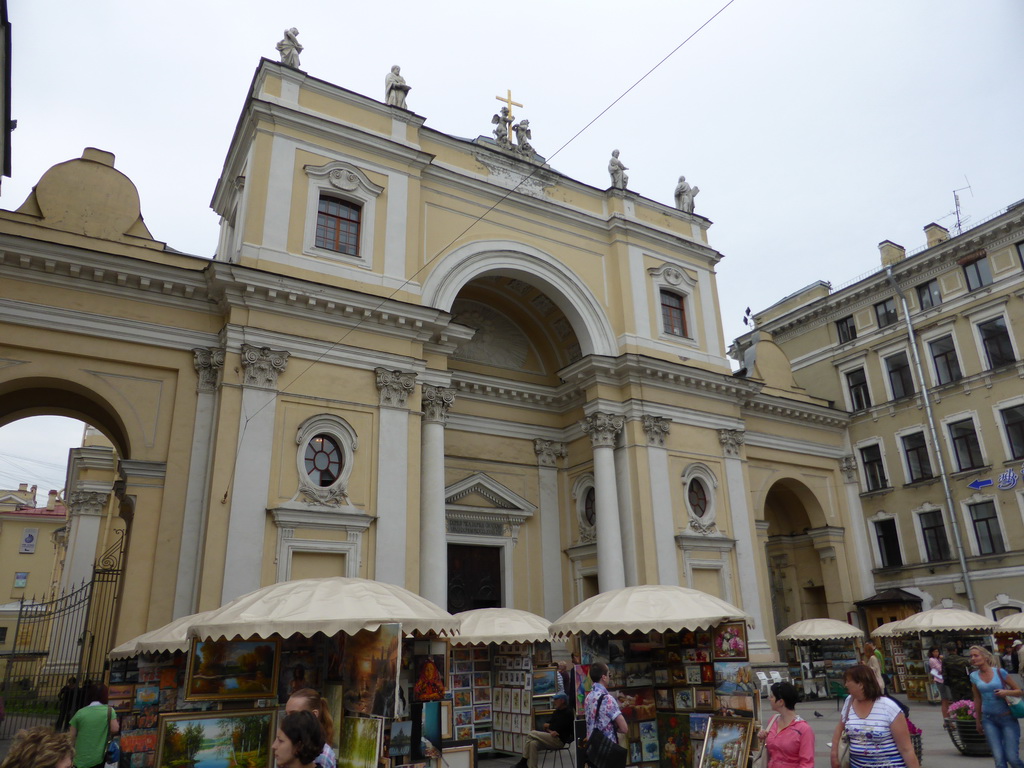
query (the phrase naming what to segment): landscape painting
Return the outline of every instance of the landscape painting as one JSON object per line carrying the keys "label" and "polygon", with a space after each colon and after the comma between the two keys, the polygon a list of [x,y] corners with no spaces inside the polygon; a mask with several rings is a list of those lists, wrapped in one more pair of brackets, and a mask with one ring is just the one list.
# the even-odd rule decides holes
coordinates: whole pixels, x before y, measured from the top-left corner
{"label": "landscape painting", "polygon": [[185,699],[218,699],[241,698],[249,699],[277,697],[279,641],[271,640],[233,641],[235,640],[204,641],[193,640],[190,654]]}
{"label": "landscape painting", "polygon": [[244,765],[267,766],[271,761],[270,748],[276,732],[276,710],[249,710],[245,711],[179,715],[161,715],[156,768],[179,768],[184,765],[190,768],[219,768]]}

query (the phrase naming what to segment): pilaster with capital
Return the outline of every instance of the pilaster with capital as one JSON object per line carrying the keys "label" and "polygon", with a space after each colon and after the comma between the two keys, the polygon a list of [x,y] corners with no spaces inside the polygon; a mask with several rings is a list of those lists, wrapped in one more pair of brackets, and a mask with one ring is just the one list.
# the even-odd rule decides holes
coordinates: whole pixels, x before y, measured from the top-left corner
{"label": "pilaster with capital", "polygon": [[723,451],[726,458],[740,458],[741,448],[744,443],[744,433],[742,430],[720,429],[719,434],[720,443],[723,447]]}
{"label": "pilaster with capital", "polygon": [[580,423],[583,432],[589,435],[594,448],[603,447],[614,448],[615,443],[618,433],[622,431],[624,424],[624,417],[612,414],[598,412],[584,418]]}
{"label": "pilaster with capital", "polygon": [[420,528],[421,532],[421,549],[424,554],[420,559],[420,594],[438,605],[447,605],[447,536],[444,470],[445,461],[444,428],[448,418],[448,413],[455,401],[456,389],[422,384],[422,404],[420,494],[421,506]]}
{"label": "pilaster with capital", "polygon": [[541,534],[540,540],[541,552],[541,568],[543,579],[543,609],[545,617],[552,621],[565,611],[561,586],[561,511],[559,506],[558,463],[567,456],[567,447],[564,443],[538,438],[533,441],[538,464],[539,511]]}
{"label": "pilaster with capital", "polygon": [[274,350],[267,347],[258,347],[247,344],[242,344],[241,353],[241,362],[243,369],[243,385],[268,389],[276,389],[278,377],[286,368],[290,353],[283,350]]}
{"label": "pilaster with capital", "polygon": [[647,437],[649,445],[663,446],[666,438],[670,430],[671,420],[667,418],[644,414],[641,419],[642,423],[642,427]]}
{"label": "pilaster with capital", "polygon": [[671,419],[659,416],[646,414],[641,417],[641,424],[647,438],[648,475],[652,502],[651,518],[654,529],[654,546],[659,584],[679,585],[679,569],[675,538],[676,531],[672,500],[672,480],[669,473],[668,451],[663,447],[670,430]]}
{"label": "pilaster with capital", "polygon": [[211,348],[194,348],[194,366],[198,376],[196,388],[199,393],[211,393],[216,391],[225,360],[225,351],[221,348],[213,347]]}
{"label": "pilaster with capital", "polygon": [[557,468],[558,459],[567,457],[567,448],[565,443],[538,438],[534,440],[535,452],[537,456],[539,466]]}
{"label": "pilaster with capital", "polygon": [[376,384],[379,394],[381,406],[400,408],[405,408],[409,394],[415,389],[416,374],[404,372],[400,370],[390,370],[379,367],[374,369],[376,378]]}
{"label": "pilaster with capital", "polygon": [[859,481],[858,474],[858,466],[856,457],[853,455],[847,455],[840,459],[839,467],[843,474],[845,483],[856,483]]}

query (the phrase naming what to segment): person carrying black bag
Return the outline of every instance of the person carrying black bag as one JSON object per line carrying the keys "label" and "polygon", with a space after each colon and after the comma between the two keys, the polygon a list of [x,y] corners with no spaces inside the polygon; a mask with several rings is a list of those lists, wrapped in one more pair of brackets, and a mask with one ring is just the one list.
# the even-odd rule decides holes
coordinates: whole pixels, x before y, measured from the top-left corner
{"label": "person carrying black bag", "polygon": [[589,672],[593,685],[584,703],[587,737],[586,762],[596,768],[623,768],[626,762],[627,750],[617,744],[616,732],[627,733],[628,727],[615,698],[610,695],[606,687],[609,678],[607,665],[599,662],[591,665]]}

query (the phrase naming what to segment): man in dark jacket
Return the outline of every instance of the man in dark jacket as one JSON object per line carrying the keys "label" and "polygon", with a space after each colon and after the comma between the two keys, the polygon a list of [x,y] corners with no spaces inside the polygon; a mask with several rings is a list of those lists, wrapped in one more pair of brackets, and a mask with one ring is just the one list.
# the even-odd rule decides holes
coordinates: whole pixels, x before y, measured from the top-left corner
{"label": "man in dark jacket", "polygon": [[568,698],[565,693],[558,693],[551,699],[555,709],[550,719],[544,726],[544,730],[532,730],[526,735],[524,755],[514,768],[537,768],[538,750],[559,750],[574,739],[574,722],[573,711],[568,705]]}
{"label": "man in dark jacket", "polygon": [[942,660],[942,672],[944,684],[950,688],[951,701],[968,700],[973,700],[972,686],[969,679],[970,665],[968,660],[956,653],[956,646],[950,642],[944,646],[945,654]]}

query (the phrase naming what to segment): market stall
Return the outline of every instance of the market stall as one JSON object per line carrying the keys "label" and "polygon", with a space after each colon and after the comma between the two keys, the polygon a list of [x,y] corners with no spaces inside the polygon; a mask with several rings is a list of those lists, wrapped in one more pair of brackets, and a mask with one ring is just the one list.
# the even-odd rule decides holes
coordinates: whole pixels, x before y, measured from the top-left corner
{"label": "market stall", "polygon": [[885,638],[891,660],[891,672],[896,689],[905,692],[910,700],[938,701],[938,690],[928,671],[928,653],[932,647],[942,647],[945,643],[954,642],[960,650],[975,645],[992,645],[991,635],[996,625],[994,621],[976,613],[962,609],[941,607],[914,614],[899,621],[882,626],[871,632],[874,637]]}
{"label": "market stall", "polygon": [[558,670],[552,663],[549,627],[550,621],[526,611],[506,608],[484,608],[460,613],[455,616],[461,623],[460,634],[452,640],[449,682],[452,695],[455,739],[476,739],[479,750],[523,755],[525,734],[534,729],[537,718],[543,718],[552,712],[551,698],[558,689]]}
{"label": "market stall", "polygon": [[[279,709],[294,691],[312,687],[323,696],[335,723],[334,747],[344,744],[345,764],[360,768],[425,759],[426,739],[445,750],[475,752],[475,742],[455,742],[451,732],[443,732],[444,666],[449,638],[458,633],[459,621],[432,603],[400,587],[361,579],[339,577],[278,583],[239,598],[218,609],[172,623],[115,649],[118,658],[137,652],[137,671],[132,711],[122,735],[122,750],[130,755],[132,768],[230,758],[239,764],[268,764]],[[188,645],[180,644],[183,624]],[[453,754],[450,763],[460,764],[460,755]],[[141,718],[133,710],[144,704]]]}
{"label": "market stall", "polygon": [[552,639],[563,639],[578,645],[581,661],[577,671],[581,684],[578,690],[578,711],[591,684],[587,675],[591,663],[602,662],[609,665],[609,692],[617,698],[628,727],[629,764],[655,768],[708,768],[728,755],[732,765],[746,764],[752,737],[759,726],[759,697],[750,669],[746,630],[751,618],[730,603],[697,590],[674,586],[648,585],[609,591],[588,599],[550,625]]}
{"label": "market stall", "polygon": [[825,698],[832,697],[837,685],[841,690],[845,670],[859,662],[860,646],[864,638],[864,630],[845,622],[824,618],[803,620],[783,629],[777,636],[779,641],[792,643],[787,655],[790,665],[790,675],[795,685],[808,697]]}

